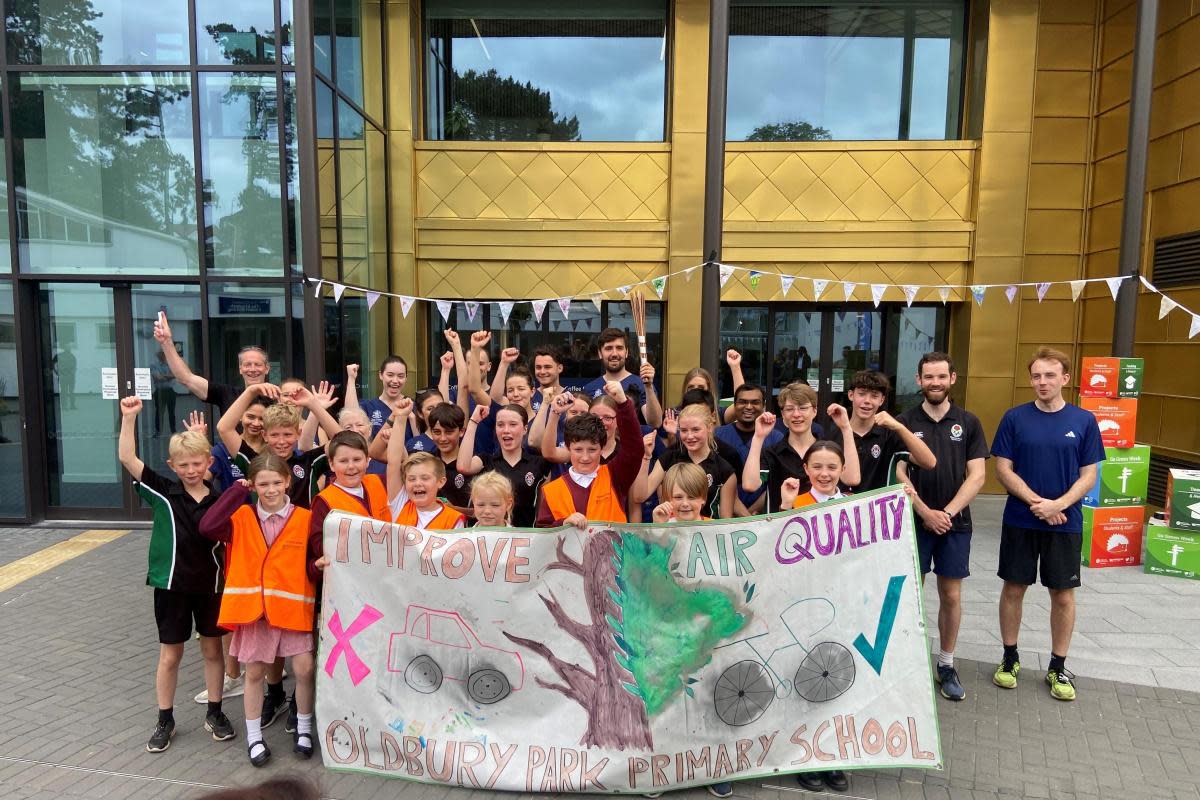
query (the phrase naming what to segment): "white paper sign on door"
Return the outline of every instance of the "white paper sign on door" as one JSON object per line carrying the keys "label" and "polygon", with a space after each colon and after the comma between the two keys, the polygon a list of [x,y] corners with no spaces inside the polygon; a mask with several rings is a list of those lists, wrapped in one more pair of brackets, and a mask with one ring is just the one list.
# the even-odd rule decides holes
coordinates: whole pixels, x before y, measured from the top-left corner
{"label": "white paper sign on door", "polygon": [[152,386],[150,368],[135,368],[135,391],[137,398],[144,400],[148,400],[152,399]]}
{"label": "white paper sign on door", "polygon": [[840,392],[844,390],[844,382],[843,378],[835,377],[832,380],[832,385],[831,390],[834,392]]}
{"label": "white paper sign on door", "polygon": [[101,378],[102,398],[108,400],[115,400],[119,398],[118,377],[118,372],[116,367],[101,369]]}

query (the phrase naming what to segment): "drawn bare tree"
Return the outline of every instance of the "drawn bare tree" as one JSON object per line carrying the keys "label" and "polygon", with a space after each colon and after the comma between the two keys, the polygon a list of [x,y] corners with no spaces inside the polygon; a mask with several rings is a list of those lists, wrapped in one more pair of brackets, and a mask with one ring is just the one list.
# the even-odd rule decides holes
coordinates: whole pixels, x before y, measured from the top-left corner
{"label": "drawn bare tree", "polygon": [[621,622],[623,609],[612,598],[619,592],[617,567],[620,535],[610,530],[586,537],[581,562],[565,554],[563,537],[558,540],[555,560],[545,569],[563,571],[579,576],[582,581],[590,621],[581,622],[571,617],[552,593],[538,595],[558,627],[578,641],[589,654],[592,664],[591,669],[557,656],[543,643],[504,632],[508,639],[545,659],[562,682],[555,683],[536,678],[538,685],[557,692],[579,704],[587,712],[588,722],[580,744],[590,747],[653,749],[652,736],[644,701],[622,685],[634,683],[633,676],[617,662],[618,648],[608,618]]}

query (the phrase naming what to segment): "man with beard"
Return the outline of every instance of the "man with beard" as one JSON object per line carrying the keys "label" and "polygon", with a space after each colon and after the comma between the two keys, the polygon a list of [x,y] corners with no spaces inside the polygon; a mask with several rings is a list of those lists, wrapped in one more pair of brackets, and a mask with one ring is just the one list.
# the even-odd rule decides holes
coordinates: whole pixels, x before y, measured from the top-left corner
{"label": "man with beard", "polygon": [[[731,422],[716,429],[714,436],[718,441],[727,444],[736,450],[740,458],[739,463],[735,465],[740,471],[748,454],[755,431],[755,422],[759,416],[765,412],[765,390],[756,384],[742,383],[735,390],[733,407],[734,415]],[[761,486],[756,492],[747,492],[738,485],[739,498],[752,515],[762,513],[765,504],[766,488]],[[777,429],[769,434],[763,442],[763,449],[771,448],[784,438],[784,433]]]}
{"label": "man with beard", "polygon": [[988,445],[978,417],[950,402],[949,391],[957,377],[951,357],[941,351],[924,354],[917,366],[917,381],[925,401],[898,416],[899,421],[928,447],[936,457],[936,466],[929,470],[901,462],[897,473],[916,490],[912,505],[917,513],[916,533],[923,579],[931,570],[936,574],[939,599],[938,623],[940,642],[937,666],[937,678],[942,696],[953,701],[963,700],[965,692],[954,666],[953,656],[961,620],[961,581],[968,576],[972,525],[969,505],[984,484]]}
{"label": "man with beard", "polygon": [[638,376],[627,371],[628,347],[625,331],[610,327],[601,332],[597,339],[597,349],[605,374],[588,383],[583,390],[584,396],[591,398],[600,397],[607,382],[619,382],[626,396],[633,401],[642,422],[653,428],[661,427],[663,420],[662,408],[654,386],[655,369],[649,362],[643,363]]}

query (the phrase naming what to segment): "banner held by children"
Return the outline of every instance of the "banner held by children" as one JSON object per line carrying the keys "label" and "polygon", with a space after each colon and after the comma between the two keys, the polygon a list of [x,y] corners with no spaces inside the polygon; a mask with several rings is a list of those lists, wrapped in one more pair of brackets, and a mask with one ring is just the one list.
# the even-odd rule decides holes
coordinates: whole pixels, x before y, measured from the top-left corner
{"label": "banner held by children", "polygon": [[335,512],[324,522],[325,550],[334,562],[326,569],[318,664],[318,734],[326,767],[467,787],[532,792],[647,792],[790,772],[869,767],[942,767],[909,499],[899,486],[768,517],[670,525],[595,525],[586,533],[577,529],[432,532]]}

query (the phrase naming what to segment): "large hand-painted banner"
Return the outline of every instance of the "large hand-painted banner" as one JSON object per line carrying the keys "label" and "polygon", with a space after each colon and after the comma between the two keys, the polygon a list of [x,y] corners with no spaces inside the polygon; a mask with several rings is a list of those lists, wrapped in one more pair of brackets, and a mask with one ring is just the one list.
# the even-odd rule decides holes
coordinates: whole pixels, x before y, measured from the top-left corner
{"label": "large hand-painted banner", "polygon": [[325,551],[334,561],[326,571],[318,664],[317,727],[326,766],[467,787],[539,792],[577,791],[644,792],[787,772],[858,767],[940,767],[941,756],[908,498],[897,486],[769,517],[666,526],[636,525],[550,530],[422,531],[337,512],[325,521]]}

